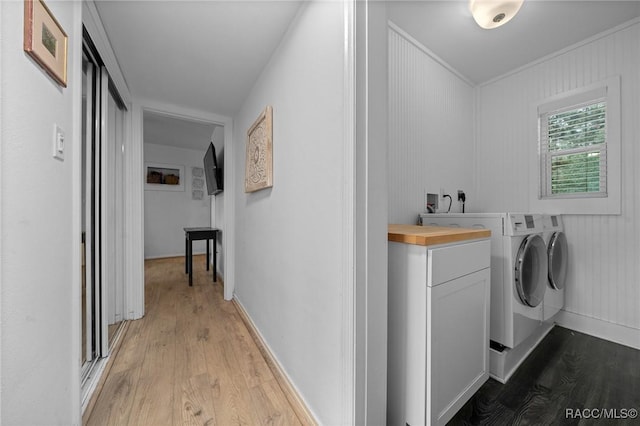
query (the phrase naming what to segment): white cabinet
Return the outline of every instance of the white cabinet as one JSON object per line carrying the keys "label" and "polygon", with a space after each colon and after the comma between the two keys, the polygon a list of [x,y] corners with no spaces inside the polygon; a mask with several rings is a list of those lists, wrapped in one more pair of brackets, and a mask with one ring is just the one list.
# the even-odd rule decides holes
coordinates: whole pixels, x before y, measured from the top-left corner
{"label": "white cabinet", "polygon": [[489,377],[490,243],[486,238],[443,245],[427,246],[389,241],[389,266],[388,357],[388,388],[387,425],[392,426],[445,425]]}

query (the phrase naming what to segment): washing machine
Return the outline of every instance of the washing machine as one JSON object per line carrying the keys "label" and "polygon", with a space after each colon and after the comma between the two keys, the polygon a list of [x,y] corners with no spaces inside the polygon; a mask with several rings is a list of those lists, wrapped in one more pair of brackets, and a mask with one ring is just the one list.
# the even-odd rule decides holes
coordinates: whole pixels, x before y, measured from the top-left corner
{"label": "washing machine", "polygon": [[558,215],[543,214],[543,238],[547,247],[548,261],[548,274],[547,288],[544,296],[543,307],[543,318],[545,322],[553,322],[560,310],[564,307],[565,297],[565,285],[568,267],[568,245],[563,226],[562,217]]}
{"label": "washing machine", "polygon": [[547,288],[547,249],[542,237],[543,231],[542,214],[506,213],[453,213],[420,214],[422,225],[489,229],[491,233],[491,281],[490,338],[493,345],[502,348],[514,348],[537,331],[543,321],[543,304],[545,292]]}

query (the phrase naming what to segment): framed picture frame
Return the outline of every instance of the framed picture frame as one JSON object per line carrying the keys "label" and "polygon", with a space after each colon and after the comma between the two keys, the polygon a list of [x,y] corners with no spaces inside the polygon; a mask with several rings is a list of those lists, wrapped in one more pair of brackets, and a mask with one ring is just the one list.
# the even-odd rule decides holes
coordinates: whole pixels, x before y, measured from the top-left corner
{"label": "framed picture frame", "polygon": [[185,179],[185,168],[181,165],[175,165],[156,163],[145,163],[145,190],[178,191],[184,191],[185,187],[184,183]]}
{"label": "framed picture frame", "polygon": [[24,51],[30,56],[61,86],[67,87],[67,60],[68,38],[65,32],[46,5],[43,0],[24,0]]}
{"label": "framed picture frame", "polygon": [[272,106],[267,106],[252,125],[247,132],[245,171],[245,192],[248,193],[271,187],[273,186],[273,143]]}

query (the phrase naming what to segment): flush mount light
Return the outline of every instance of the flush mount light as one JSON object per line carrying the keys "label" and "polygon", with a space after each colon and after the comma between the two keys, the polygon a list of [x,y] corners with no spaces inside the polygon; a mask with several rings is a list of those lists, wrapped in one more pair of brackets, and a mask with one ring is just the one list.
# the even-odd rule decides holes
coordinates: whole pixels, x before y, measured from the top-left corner
{"label": "flush mount light", "polygon": [[504,24],[513,18],[522,6],[524,0],[469,0],[469,8],[475,20],[480,27],[487,29],[491,29],[496,28]]}

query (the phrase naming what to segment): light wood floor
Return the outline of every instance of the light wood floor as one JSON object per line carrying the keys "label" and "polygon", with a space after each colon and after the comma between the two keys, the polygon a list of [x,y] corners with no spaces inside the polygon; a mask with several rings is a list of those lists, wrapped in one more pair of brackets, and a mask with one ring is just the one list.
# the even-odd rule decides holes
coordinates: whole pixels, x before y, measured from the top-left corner
{"label": "light wood floor", "polygon": [[86,423],[92,425],[300,425],[301,421],[287,399],[244,324],[233,303],[223,300],[221,283],[213,284],[211,271],[205,271],[204,256],[194,256],[194,286],[189,288],[187,276],[184,272],[184,258],[150,260],[145,263],[145,296],[146,314],[143,319],[130,322],[124,339]]}

